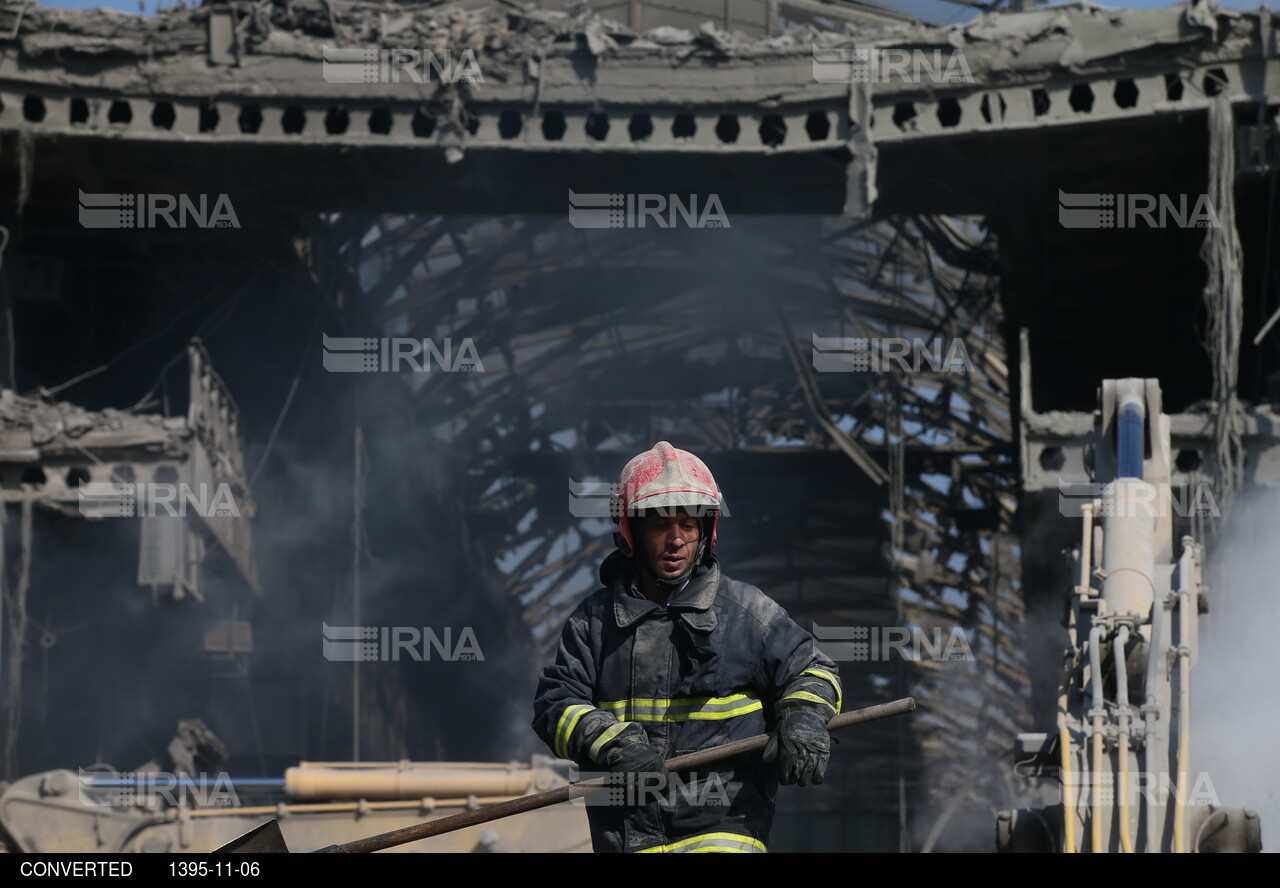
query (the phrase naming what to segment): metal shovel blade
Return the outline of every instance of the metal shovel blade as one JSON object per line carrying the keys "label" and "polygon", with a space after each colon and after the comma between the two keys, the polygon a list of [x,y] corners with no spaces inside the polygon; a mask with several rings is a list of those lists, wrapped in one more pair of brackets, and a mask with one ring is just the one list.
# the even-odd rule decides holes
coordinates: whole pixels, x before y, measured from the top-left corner
{"label": "metal shovel blade", "polygon": [[218,848],[210,853],[246,853],[250,854],[269,853],[289,853],[289,850],[281,832],[278,821],[273,819],[258,826]]}

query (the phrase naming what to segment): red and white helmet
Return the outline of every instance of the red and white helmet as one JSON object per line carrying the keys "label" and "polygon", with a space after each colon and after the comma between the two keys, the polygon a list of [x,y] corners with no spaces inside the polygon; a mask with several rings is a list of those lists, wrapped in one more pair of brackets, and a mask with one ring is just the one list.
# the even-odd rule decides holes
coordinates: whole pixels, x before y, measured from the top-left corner
{"label": "red and white helmet", "polygon": [[682,508],[695,517],[703,519],[705,548],[704,557],[714,549],[716,526],[724,502],[717,485],[707,466],[694,454],[676,448],[666,441],[659,441],[653,448],[638,455],[628,462],[622,471],[611,504],[611,515],[620,528],[616,536],[619,548],[629,558],[636,550],[631,519],[644,512],[655,511],[659,514],[671,514],[667,511]]}

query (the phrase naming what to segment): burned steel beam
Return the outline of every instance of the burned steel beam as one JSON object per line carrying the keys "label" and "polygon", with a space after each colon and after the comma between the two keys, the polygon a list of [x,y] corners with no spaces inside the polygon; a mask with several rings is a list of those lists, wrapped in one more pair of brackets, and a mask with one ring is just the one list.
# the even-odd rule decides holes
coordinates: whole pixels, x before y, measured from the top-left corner
{"label": "burned steel beam", "polygon": [[456,159],[469,149],[534,152],[749,155],[851,151],[850,212],[863,212],[875,202],[877,147],[968,135],[997,140],[1028,129],[1073,127],[1203,111],[1216,95],[1235,103],[1267,104],[1280,92],[1275,12],[1235,12],[1198,4],[1146,10],[1111,10],[1084,4],[993,14],[950,29],[893,24],[848,35],[815,32],[751,40],[709,27],[695,33],[667,30],[639,33],[599,17],[532,10],[453,12],[416,8],[384,26],[362,4],[344,4],[336,14],[337,37],[321,3],[307,0],[287,5],[225,4],[237,16],[235,64],[192,67],[194,57],[228,56],[225,34],[210,48],[210,8],[167,10],[148,20],[114,13],[29,9],[20,22],[14,9],[0,10],[0,33],[15,32],[0,63],[0,131],[180,144],[399,147],[425,149]]}

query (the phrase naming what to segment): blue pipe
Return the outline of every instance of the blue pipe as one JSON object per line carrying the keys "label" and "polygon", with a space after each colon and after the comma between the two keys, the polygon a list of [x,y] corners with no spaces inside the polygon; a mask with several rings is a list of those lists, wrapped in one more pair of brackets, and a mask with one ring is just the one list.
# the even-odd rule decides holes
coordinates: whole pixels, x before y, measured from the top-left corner
{"label": "blue pipe", "polygon": [[[92,777],[87,784],[96,788],[109,788],[136,787],[142,785],[193,786],[217,783],[217,779],[147,773],[143,773],[135,777]],[[240,787],[274,788],[283,790],[285,782],[283,778],[272,778],[232,777],[228,776],[223,782]]]}
{"label": "blue pipe", "polygon": [[1118,461],[1117,477],[1141,479],[1143,466],[1143,410],[1139,404],[1132,402],[1123,404],[1119,422]]}

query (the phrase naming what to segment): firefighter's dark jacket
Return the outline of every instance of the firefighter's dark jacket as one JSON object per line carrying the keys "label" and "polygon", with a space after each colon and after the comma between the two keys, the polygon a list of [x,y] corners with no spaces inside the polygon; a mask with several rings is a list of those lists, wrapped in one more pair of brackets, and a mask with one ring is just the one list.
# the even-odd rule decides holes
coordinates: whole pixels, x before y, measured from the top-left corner
{"label": "firefighter's dark jacket", "polygon": [[[631,721],[642,725],[652,746],[667,758],[772,731],[780,703],[818,705],[828,718],[840,711],[841,694],[836,665],[815,647],[814,639],[758,588],[723,576],[713,556],[662,607],[639,594],[632,561],[615,551],[601,566],[602,587],[579,604],[564,626],[555,663],[542,671],[535,702],[534,730],[559,757],[571,760],[587,771],[601,771],[600,752]],[[777,784],[777,761],[765,765],[756,754],[732,761],[726,770],[683,776],[664,792],[629,789],[623,805],[587,804],[595,851],[765,851],[772,822]]]}

